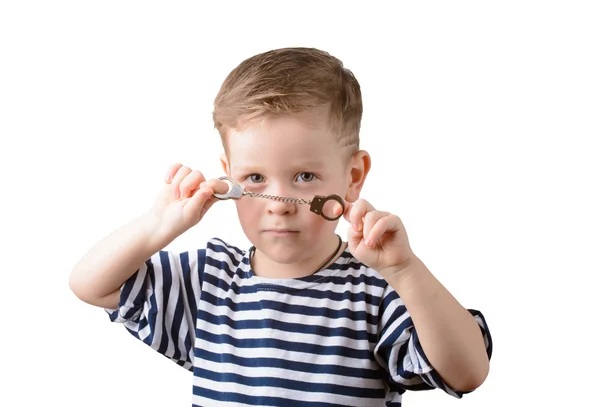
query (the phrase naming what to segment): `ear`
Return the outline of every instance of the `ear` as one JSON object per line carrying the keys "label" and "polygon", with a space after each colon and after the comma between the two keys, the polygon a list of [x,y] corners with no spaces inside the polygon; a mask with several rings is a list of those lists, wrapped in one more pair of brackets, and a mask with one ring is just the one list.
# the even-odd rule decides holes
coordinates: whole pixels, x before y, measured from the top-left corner
{"label": "ear", "polygon": [[349,202],[355,202],[359,197],[363,186],[371,167],[371,162],[370,155],[365,150],[359,150],[353,154],[348,164],[349,185],[346,193],[345,200]]}
{"label": "ear", "polygon": [[230,176],[230,172],[228,160],[227,156],[224,152],[220,157],[221,164],[224,171],[228,176]]}

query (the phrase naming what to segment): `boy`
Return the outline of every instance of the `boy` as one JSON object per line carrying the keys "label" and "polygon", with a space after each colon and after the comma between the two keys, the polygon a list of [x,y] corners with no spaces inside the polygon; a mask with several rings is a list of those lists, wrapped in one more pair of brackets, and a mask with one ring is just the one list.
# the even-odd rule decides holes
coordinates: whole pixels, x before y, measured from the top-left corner
{"label": "boy", "polygon": [[[202,173],[178,164],[168,170],[165,184],[152,209],[95,245],[74,267],[69,286],[81,300],[106,309],[112,321],[124,324],[131,334],[193,373],[193,406],[279,405],[284,406],[400,406],[404,391],[439,388],[456,397],[479,387],[487,376],[492,343],[484,318],[478,311],[464,309],[436,279],[412,251],[402,222],[393,213],[378,211],[359,196],[371,164],[368,152],[358,149],[362,106],[359,83],[337,58],[317,49],[291,48],[268,51],[245,60],[229,74],[216,97],[213,118],[226,152],[220,157],[225,174],[259,197],[245,196],[235,202],[240,223],[253,247],[245,251],[216,238],[197,251],[178,254],[162,250],[174,239],[199,222],[209,208],[219,200],[213,195],[227,193],[230,185],[219,179],[206,180]],[[338,221],[328,221],[289,197],[308,200],[317,195],[337,194],[344,199],[344,208],[337,208],[350,225],[346,243],[334,233]]]}

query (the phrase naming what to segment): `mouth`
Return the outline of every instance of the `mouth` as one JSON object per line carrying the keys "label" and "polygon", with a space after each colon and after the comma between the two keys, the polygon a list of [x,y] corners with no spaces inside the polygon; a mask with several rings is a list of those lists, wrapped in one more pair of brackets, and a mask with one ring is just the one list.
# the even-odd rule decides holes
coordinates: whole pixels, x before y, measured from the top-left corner
{"label": "mouth", "polygon": [[290,229],[267,229],[263,231],[263,232],[271,234],[282,235],[289,235],[299,233],[299,231]]}

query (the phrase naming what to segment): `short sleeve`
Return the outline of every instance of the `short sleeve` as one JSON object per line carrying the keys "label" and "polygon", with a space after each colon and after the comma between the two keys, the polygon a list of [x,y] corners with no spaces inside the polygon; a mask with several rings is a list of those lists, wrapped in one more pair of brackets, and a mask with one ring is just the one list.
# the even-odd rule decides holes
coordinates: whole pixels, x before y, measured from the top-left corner
{"label": "short sleeve", "polygon": [[[375,349],[375,356],[380,364],[384,367],[389,374],[388,381],[394,387],[399,386],[402,392],[406,390],[428,390],[438,388],[459,399],[465,394],[470,393],[456,390],[447,385],[429,362],[422,348],[411,318],[399,295],[389,286],[380,308],[380,338]],[[478,310],[468,310],[475,319],[480,328],[489,358],[491,358],[492,350],[492,339],[486,322],[483,315]]]}
{"label": "short sleeve", "polygon": [[132,335],[181,366],[189,370],[193,370],[193,355],[197,309],[197,300],[200,296],[205,259],[205,249],[177,254],[169,251],[160,251],[147,260],[124,284],[121,288],[120,301],[118,309],[106,309],[111,321],[123,324]]}

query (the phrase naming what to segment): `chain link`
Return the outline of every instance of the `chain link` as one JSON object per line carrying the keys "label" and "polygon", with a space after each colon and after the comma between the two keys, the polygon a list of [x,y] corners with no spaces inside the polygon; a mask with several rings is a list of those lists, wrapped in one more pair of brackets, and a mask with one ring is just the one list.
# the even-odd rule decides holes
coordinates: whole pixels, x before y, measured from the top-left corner
{"label": "chain link", "polygon": [[248,191],[244,191],[244,193],[242,194],[252,197],[264,198],[273,200],[286,203],[305,204],[311,204],[312,200],[309,200],[294,198],[275,196],[266,194],[256,193]]}

